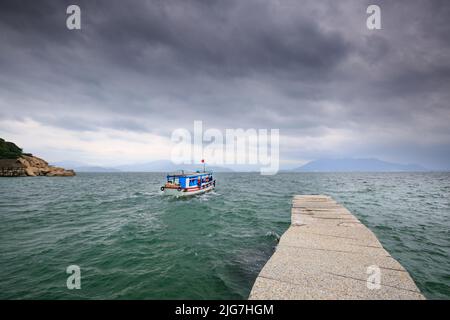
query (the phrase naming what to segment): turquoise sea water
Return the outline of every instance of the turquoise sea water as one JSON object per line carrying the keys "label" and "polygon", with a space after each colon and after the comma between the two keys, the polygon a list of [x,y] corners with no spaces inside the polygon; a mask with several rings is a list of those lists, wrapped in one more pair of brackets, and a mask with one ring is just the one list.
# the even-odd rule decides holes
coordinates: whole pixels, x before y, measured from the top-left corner
{"label": "turquoise sea water", "polygon": [[[162,173],[81,173],[75,177],[59,178],[36,177],[32,178],[0,178],[0,299],[170,299],[246,299],[258,273],[273,251],[279,236],[289,227],[291,198],[295,194],[328,194],[343,204],[374,232],[385,247],[410,273],[426,297],[438,299],[450,297],[450,173],[282,173],[275,176],[261,176],[256,173],[216,173],[217,187],[215,192],[188,199],[176,199],[160,195],[159,188],[165,177]],[[81,267],[81,290],[66,289],[66,267],[73,264]]]}

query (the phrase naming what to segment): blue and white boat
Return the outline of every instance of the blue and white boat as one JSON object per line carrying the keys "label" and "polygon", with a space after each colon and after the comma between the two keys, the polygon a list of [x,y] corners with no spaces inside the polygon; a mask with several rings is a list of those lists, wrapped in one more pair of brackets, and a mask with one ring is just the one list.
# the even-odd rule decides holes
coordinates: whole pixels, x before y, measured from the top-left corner
{"label": "blue and white boat", "polygon": [[165,185],[160,188],[164,193],[164,194],[177,196],[177,197],[194,195],[204,193],[213,190],[215,187],[216,182],[213,176],[213,172],[192,172],[186,173],[182,170],[181,173],[173,173],[167,174],[166,181]]}

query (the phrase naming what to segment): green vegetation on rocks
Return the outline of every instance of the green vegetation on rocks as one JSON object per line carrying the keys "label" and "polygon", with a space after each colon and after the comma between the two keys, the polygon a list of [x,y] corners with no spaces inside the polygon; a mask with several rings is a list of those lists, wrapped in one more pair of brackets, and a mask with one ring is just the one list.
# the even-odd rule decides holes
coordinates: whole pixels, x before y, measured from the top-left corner
{"label": "green vegetation on rocks", "polygon": [[23,153],[21,148],[20,148],[15,144],[11,142],[8,142],[1,138],[0,139],[0,159],[16,159],[20,157]]}

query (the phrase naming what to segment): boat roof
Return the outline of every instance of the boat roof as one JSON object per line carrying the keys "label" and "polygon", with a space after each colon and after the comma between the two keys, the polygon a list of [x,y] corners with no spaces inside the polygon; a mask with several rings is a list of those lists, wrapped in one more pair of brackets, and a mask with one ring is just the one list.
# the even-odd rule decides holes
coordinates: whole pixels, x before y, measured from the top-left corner
{"label": "boat roof", "polygon": [[167,177],[190,177],[194,176],[209,175],[213,173],[211,171],[207,171],[205,172],[177,172],[169,173],[168,172]]}

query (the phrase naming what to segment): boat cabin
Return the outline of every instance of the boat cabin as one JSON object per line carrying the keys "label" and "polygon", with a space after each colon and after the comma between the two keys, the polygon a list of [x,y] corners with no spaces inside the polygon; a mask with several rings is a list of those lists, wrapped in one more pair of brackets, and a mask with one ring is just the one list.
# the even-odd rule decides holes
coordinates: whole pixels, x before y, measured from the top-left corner
{"label": "boat cabin", "polygon": [[213,181],[213,176],[212,172],[194,172],[190,173],[186,173],[168,174],[167,177],[166,187],[179,187],[183,189],[186,189],[200,187]]}

